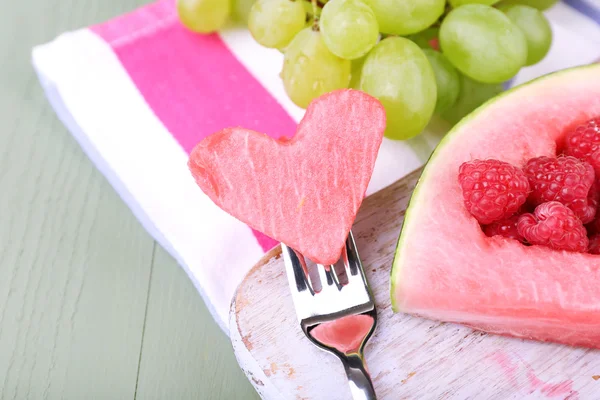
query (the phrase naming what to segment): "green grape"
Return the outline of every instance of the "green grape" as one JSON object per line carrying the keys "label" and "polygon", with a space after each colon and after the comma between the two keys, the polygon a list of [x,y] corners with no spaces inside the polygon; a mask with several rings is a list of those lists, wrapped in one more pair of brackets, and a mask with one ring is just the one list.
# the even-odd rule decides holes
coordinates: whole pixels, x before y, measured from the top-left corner
{"label": "green grape", "polygon": [[226,23],[231,11],[229,0],[177,0],[177,11],[182,24],[190,30],[200,33],[209,33],[214,32],[221,28]]}
{"label": "green grape", "polygon": [[362,69],[360,84],[360,89],[379,99],[386,109],[387,123],[385,134],[389,139],[408,139],[419,134],[429,122],[436,104],[436,90],[435,75],[427,58],[421,49],[413,42],[408,39],[399,37],[388,37],[377,44],[367,56]]}
{"label": "green grape", "polygon": [[351,62],[340,58],[331,53],[325,45],[320,32],[315,31],[311,28],[305,28],[297,34],[286,49],[284,55],[284,62],[281,76],[286,91],[291,100],[297,105],[303,108],[307,107],[311,101],[325,93],[338,89],[347,88],[350,80],[351,68]]}
{"label": "green grape", "polygon": [[504,12],[513,23],[520,28],[524,35],[526,40],[528,53],[527,58],[526,65],[532,65],[537,63],[543,59],[550,49],[552,41],[552,30],[548,21],[542,12],[532,7],[521,5],[502,5],[499,9]]}
{"label": "green grape", "polygon": [[542,11],[547,9],[551,7],[559,1],[557,0],[506,0],[501,3],[502,6],[507,5],[517,4],[530,6]]}
{"label": "green grape", "polygon": [[374,12],[379,25],[380,31],[387,34],[402,35],[407,35],[422,31],[435,23],[445,10],[445,0],[364,0]]}
{"label": "green grape", "polygon": [[501,84],[486,84],[475,81],[459,73],[460,86],[460,90],[458,98],[454,104],[445,111],[441,113],[441,116],[449,122],[455,124],[478,107],[488,100],[502,92],[503,88]]}
{"label": "green grape", "polygon": [[527,58],[527,43],[524,35],[518,27],[511,22],[509,18],[500,11],[492,7],[478,4],[469,4],[454,9],[446,16],[440,28],[440,46],[445,55],[456,68],[471,78],[484,83],[497,83],[505,81],[513,77],[525,65]]}
{"label": "green grape", "polygon": [[459,73],[456,70],[443,54],[432,49],[424,49],[423,52],[427,57],[432,67],[435,77],[437,89],[437,99],[435,109],[435,113],[440,113],[452,106],[458,97],[460,89]]}
{"label": "green grape", "polygon": [[302,1],[284,0],[257,0],[252,7],[249,15],[248,24],[249,31],[257,42],[265,47],[274,48],[284,48],[291,42],[295,35],[305,27],[306,17],[306,13]]}
{"label": "green grape", "polygon": [[250,12],[252,7],[256,0],[232,0],[232,17],[237,21],[247,25]]}
{"label": "green grape", "polygon": [[360,81],[362,70],[366,57],[366,56],[356,59],[351,61],[351,79],[349,84],[349,88],[356,89],[360,90]]}
{"label": "green grape", "polygon": [[363,56],[376,44],[379,34],[379,29],[375,15],[371,9],[364,3],[360,0],[331,0],[324,6],[320,19],[320,29],[324,42],[331,52],[339,57],[352,60]]}
{"label": "green grape", "polygon": [[438,39],[439,35],[439,28],[435,27],[436,28],[429,28],[413,35],[407,37],[414,42],[423,49],[430,49],[439,50],[439,43]]}
{"label": "green grape", "polygon": [[501,0],[449,0],[450,5],[454,8],[467,4],[477,4],[492,5],[499,2]]}

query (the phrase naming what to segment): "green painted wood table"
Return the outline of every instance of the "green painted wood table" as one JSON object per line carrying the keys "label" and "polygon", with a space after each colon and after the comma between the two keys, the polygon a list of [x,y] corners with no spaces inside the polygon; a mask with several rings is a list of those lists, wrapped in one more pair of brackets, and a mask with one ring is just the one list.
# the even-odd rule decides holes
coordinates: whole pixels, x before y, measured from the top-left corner
{"label": "green painted wood table", "polygon": [[59,33],[105,20],[143,4],[144,0],[0,0],[0,399],[254,399],[258,397],[237,365],[228,339],[212,320],[200,297],[174,260],[151,239],[107,182],[95,168],[57,118],[44,97],[30,62],[31,46],[49,41]]}

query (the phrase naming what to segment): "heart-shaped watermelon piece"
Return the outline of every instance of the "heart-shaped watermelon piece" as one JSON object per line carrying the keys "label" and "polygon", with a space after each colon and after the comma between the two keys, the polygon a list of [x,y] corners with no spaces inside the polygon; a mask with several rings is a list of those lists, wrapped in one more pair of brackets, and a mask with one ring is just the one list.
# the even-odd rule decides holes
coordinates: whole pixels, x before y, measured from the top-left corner
{"label": "heart-shaped watermelon piece", "polygon": [[339,90],[321,96],[310,104],[293,138],[275,140],[264,134],[242,128],[228,128],[213,134],[201,141],[190,154],[189,167],[198,185],[219,207],[253,228],[295,249],[316,263],[334,264],[338,259],[369,184],[385,128],[385,111],[379,101],[363,92],[354,90]]}
{"label": "heart-shaped watermelon piece", "polygon": [[461,323],[489,332],[547,341],[600,348],[600,255],[554,250],[544,246],[527,246],[517,241],[498,236],[488,237],[465,207],[457,176],[462,163],[476,159],[497,159],[522,168],[530,158],[542,156],[554,157],[561,149],[564,137],[570,129],[600,115],[600,63],[555,73],[518,87],[488,102],[460,122],[442,141],[431,157],[412,196],[399,241],[391,276],[391,292],[393,309],[438,320]]}

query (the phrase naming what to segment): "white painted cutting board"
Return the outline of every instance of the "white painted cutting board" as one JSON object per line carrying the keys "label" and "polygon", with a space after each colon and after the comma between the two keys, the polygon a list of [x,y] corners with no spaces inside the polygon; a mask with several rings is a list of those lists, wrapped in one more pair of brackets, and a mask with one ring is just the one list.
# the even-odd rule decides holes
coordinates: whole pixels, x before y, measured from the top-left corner
{"label": "white painted cutting board", "polygon": [[[367,198],[362,206],[353,229],[360,255],[375,296],[378,309],[379,326],[366,347],[366,357],[379,399],[581,399],[600,400],[600,351],[509,338],[482,333],[458,325],[442,323],[392,312],[389,297],[389,276],[394,250],[409,197],[419,175],[419,170],[391,186]],[[342,365],[335,357],[316,348],[303,336],[295,315],[279,246],[267,254],[248,275],[238,289],[231,308],[230,321],[231,336],[236,355],[242,368],[263,399],[274,400],[300,399],[323,400],[351,399]]]}

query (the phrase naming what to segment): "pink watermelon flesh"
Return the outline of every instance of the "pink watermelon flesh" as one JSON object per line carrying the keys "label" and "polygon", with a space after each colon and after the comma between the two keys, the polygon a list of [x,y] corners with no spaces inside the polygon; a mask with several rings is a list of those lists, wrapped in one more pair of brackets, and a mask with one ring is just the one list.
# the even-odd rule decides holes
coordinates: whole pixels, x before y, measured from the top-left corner
{"label": "pink watermelon flesh", "polygon": [[195,147],[190,156],[189,167],[198,185],[219,207],[255,229],[295,249],[313,261],[322,264],[334,264],[338,259],[357,212],[361,204],[371,177],[385,127],[385,113],[380,101],[362,92],[353,90],[340,90],[324,95],[312,102],[292,139],[274,140],[263,134],[241,128],[225,129],[206,138]]}
{"label": "pink watermelon flesh", "polygon": [[600,64],[558,72],[517,88],[487,103],[457,125],[440,144],[426,167],[411,199],[398,245],[391,277],[391,293],[394,309],[432,319],[460,323],[492,333],[591,347],[600,347],[600,257],[596,255],[559,251],[542,246],[526,246],[516,241],[498,237],[487,237],[464,205],[457,179],[457,171],[462,163],[468,160],[494,158],[522,167],[529,158],[540,156],[554,156],[568,128],[600,115]]}
{"label": "pink watermelon flesh", "polygon": [[319,342],[346,354],[358,352],[360,346],[370,331],[374,322],[372,317],[367,315],[350,315],[337,320],[324,323],[319,325],[310,331],[310,335]]}

